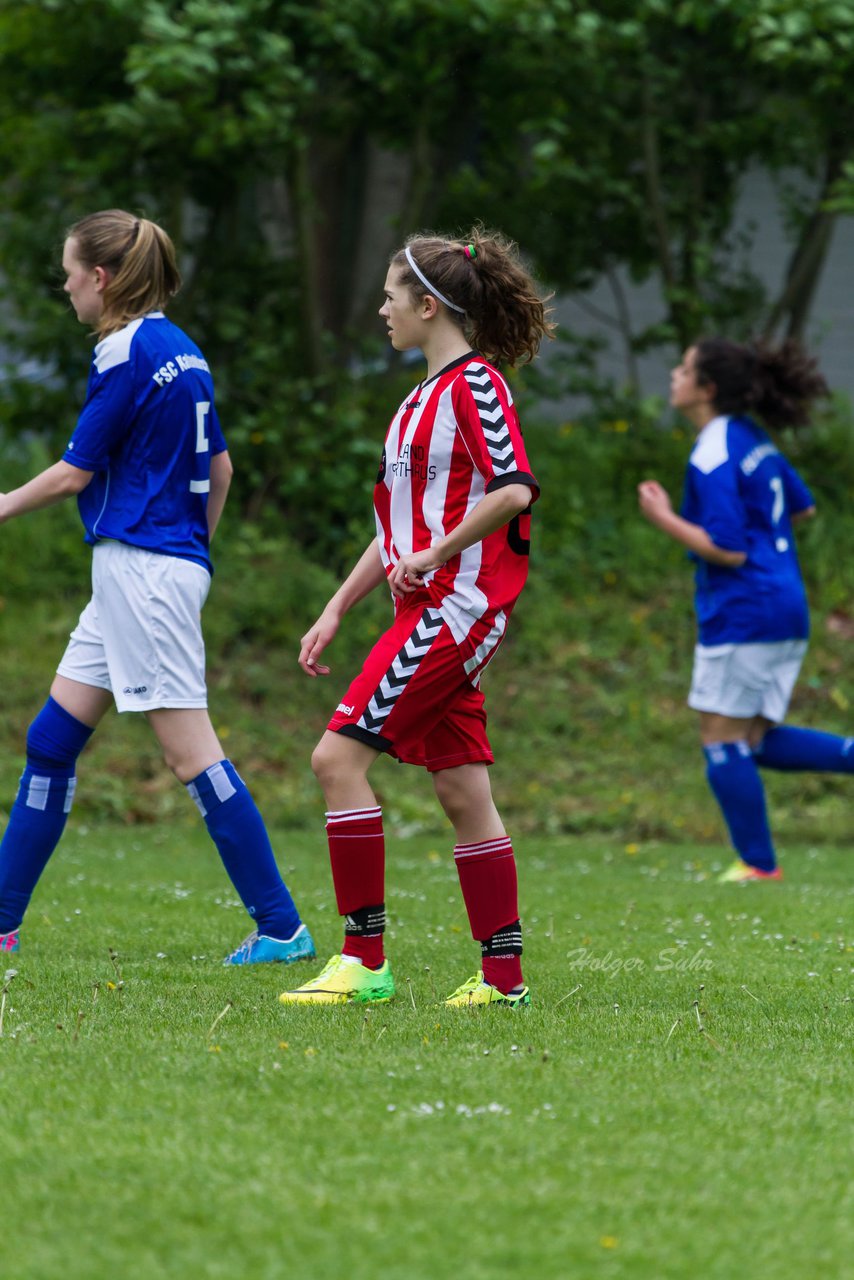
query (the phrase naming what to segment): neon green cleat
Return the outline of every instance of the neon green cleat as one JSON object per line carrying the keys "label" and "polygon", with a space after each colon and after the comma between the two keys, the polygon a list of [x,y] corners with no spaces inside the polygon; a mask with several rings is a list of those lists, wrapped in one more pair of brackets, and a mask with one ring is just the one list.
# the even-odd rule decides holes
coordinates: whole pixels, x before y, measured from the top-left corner
{"label": "neon green cleat", "polygon": [[743,861],[738,859],[717,877],[717,884],[732,883],[743,883],[761,880],[782,880],[783,876],[782,870],[778,867],[771,871],[763,871]]}
{"label": "neon green cleat", "polygon": [[479,971],[456,990],[442,1003],[446,1006],[455,1007],[471,1007],[497,1004],[516,1008],[530,1005],[531,999],[528,987],[523,987],[521,991],[504,994],[484,980],[483,973]]}
{"label": "neon green cleat", "polygon": [[278,999],[284,1004],[316,1004],[377,1003],[388,1002],[395,994],[394,981],[388,960],[377,970],[371,970],[357,960],[339,954],[332,957],[317,977],[293,990],[283,992]]}

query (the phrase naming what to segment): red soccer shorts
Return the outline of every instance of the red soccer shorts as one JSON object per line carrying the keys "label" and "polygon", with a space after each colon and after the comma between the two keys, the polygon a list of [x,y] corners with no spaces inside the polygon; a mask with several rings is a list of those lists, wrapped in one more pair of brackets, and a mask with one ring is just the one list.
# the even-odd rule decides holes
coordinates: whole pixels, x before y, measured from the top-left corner
{"label": "red soccer shorts", "polygon": [[494,763],[486,729],[487,720],[482,693],[471,684],[465,672],[459,650],[438,609],[421,601],[399,608],[393,625],[374,645],[359,676],[352,682],[328,725],[328,729],[353,737],[406,763],[422,765],[432,772],[471,763]]}

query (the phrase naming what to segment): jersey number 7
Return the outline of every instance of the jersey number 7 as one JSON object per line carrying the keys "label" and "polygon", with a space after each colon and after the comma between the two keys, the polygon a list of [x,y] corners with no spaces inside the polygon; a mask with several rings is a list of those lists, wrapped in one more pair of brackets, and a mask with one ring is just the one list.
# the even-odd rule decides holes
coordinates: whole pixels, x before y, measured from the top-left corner
{"label": "jersey number 7", "polygon": [[[785,510],[785,498],[782,478],[777,476],[770,479],[769,484],[774,496],[771,518],[772,525],[776,531]],[[781,553],[787,551],[789,547],[788,540],[782,536],[777,536],[775,542],[776,550]]]}

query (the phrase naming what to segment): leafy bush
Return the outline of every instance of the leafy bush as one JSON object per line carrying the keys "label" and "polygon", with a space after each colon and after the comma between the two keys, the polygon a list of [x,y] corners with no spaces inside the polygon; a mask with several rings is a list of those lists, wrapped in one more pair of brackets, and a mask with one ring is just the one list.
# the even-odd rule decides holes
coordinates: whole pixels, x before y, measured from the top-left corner
{"label": "leafy bush", "polygon": [[[642,598],[659,590],[665,577],[682,569],[687,579],[690,575],[684,551],[638,516],[636,489],[642,479],[653,477],[665,484],[677,509],[680,502],[685,467],[693,441],[692,428],[664,413],[662,402],[653,398],[637,401],[609,394],[599,398],[598,410],[552,427],[532,421],[525,429],[531,463],[542,485],[542,497],[535,510],[534,552],[537,569],[554,587],[564,582],[572,592],[577,584],[599,589],[618,586],[631,597]],[[837,397],[817,419],[813,427],[798,434],[784,433],[779,443],[815,493],[820,517],[799,532],[804,570],[813,603],[822,610],[851,604],[850,549],[854,528],[850,497],[854,489],[854,419],[849,403]]]}
{"label": "leafy bush", "polygon": [[[663,424],[655,406],[612,402],[600,418],[546,426],[523,404],[528,450],[544,492],[535,510],[531,574],[503,649],[485,678],[496,761],[493,780],[505,819],[518,831],[610,831],[618,840],[687,838],[721,844],[726,838],[704,784],[693,719],[684,707],[694,636],[690,566],[680,548],[638,517],[635,488],[642,477],[655,474],[677,499],[691,439],[685,428]],[[290,827],[315,825],[321,802],[309,766],[310,750],[365,653],[391,615],[387,592],[377,591],[348,617],[328,654],[334,674],[326,680],[307,680],[296,665],[299,640],[371,534],[370,477],[364,493],[336,494],[358,529],[352,535],[328,519],[328,485],[303,481],[313,527],[323,532],[313,547],[297,540],[305,521],[286,527],[279,502],[271,499],[257,520],[246,519],[238,503],[228,504],[214,547],[215,577],[205,619],[214,725],[273,823]],[[66,503],[1,528],[6,578],[0,609],[0,675],[6,692],[0,720],[0,806],[10,803],[20,766],[24,727],[42,702],[56,661],[88,592],[88,558],[72,503]],[[814,610],[814,638],[793,706],[793,721],[849,733],[854,695],[849,662],[850,556],[854,519],[848,505],[851,425],[844,406],[834,406],[816,430],[785,444],[817,495],[822,515],[803,531],[802,557]],[[153,737],[135,717],[123,716],[99,731],[81,767],[80,813],[136,821],[163,817],[189,823],[195,814],[161,762]],[[805,775],[768,783],[775,818],[792,839],[842,839],[851,802],[844,778]],[[403,793],[391,764],[380,763],[374,779],[393,828],[422,829],[439,823],[428,780],[410,772]],[[18,484],[51,459],[39,443],[2,448],[6,485]],[[396,378],[379,378],[370,395],[386,403]]]}

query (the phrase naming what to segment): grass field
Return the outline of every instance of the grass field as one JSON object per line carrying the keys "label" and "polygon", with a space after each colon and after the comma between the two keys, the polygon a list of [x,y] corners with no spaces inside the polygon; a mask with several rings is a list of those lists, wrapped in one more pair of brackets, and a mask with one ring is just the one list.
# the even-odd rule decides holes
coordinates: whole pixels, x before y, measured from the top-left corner
{"label": "grass field", "polygon": [[[37,1280],[135,1280],[140,1277],[372,1280],[629,1277],[633,1280],[796,1280],[850,1277],[854,1250],[851,1172],[851,978],[854,949],[850,849],[787,847],[783,884],[717,888],[711,874],[720,849],[590,838],[524,838],[519,851],[527,939],[525,971],[536,1001],[528,1011],[449,1011],[436,1002],[476,968],[446,837],[435,832],[389,842],[389,948],[400,992],[395,1004],[368,1009],[285,1010],[275,998],[281,987],[314,972],[310,965],[242,972],[218,967],[218,959],[247,929],[203,830],[191,825],[86,830],[73,816],[65,842],[38,889],[2,1000],[0,1067],[5,1222],[2,1273]],[[302,834],[278,840],[284,866],[324,958],[340,944],[323,843]]]}
{"label": "grass field", "polygon": [[[518,843],[530,1010],[444,1011],[438,1002],[476,967],[446,833],[437,833],[429,779],[381,761],[372,775],[389,827],[389,950],[400,990],[396,1004],[372,1009],[284,1010],[275,995],[317,968],[238,972],[217,962],[249,930],[191,804],[164,766],[141,718],[111,716],[80,761],[78,794],[65,842],[39,887],[0,1002],[0,1108],[6,1217],[0,1273],[35,1280],[220,1280],[483,1280],[508,1273],[522,1280],[850,1280],[854,1275],[851,994],[854,957],[850,776],[766,775],[772,821],[787,879],[782,884],[716,887],[713,869],[730,859],[685,698],[693,641],[688,573],[680,555],[660,548],[634,514],[633,478],[621,464],[598,481],[558,455],[576,436],[553,441],[554,484],[545,486],[535,573],[487,686],[496,796]],[[228,514],[206,621],[213,723],[276,833],[282,862],[325,960],[340,944],[309,751],[387,612],[387,601],[365,602],[336,637],[330,681],[306,681],[295,665],[299,637],[330,593],[335,578],[283,537],[264,534]],[[3,527],[5,577],[0,604],[0,829],[21,771],[24,738],[87,593],[88,560],[70,504]],[[820,569],[812,646],[793,702],[791,722],[851,733],[850,505],[845,490],[836,513],[808,533],[807,561]],[[614,516],[629,486],[632,516]]]}

